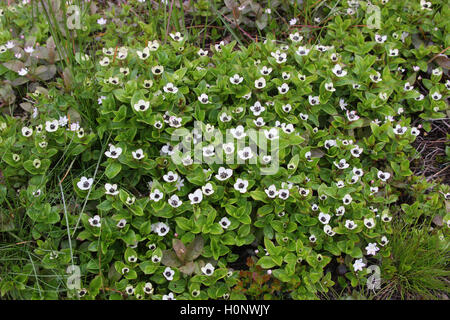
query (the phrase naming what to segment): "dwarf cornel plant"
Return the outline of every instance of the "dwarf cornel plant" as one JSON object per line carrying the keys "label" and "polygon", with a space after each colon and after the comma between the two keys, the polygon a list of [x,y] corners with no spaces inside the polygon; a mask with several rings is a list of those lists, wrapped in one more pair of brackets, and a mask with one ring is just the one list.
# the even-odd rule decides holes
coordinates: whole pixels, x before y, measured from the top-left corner
{"label": "dwarf cornel plant", "polygon": [[[264,40],[238,46],[238,40],[220,41],[205,48],[196,47],[187,34],[173,30],[160,38],[137,22],[129,38],[120,36],[128,26],[118,23],[134,5],[126,5],[115,15],[110,9],[104,17],[92,8],[81,34],[102,32],[99,43],[75,47],[70,72],[50,35],[40,36],[48,43],[34,52],[34,39],[19,39],[9,30],[8,23],[28,9],[26,4],[1,8],[0,59],[2,105],[8,106],[0,116],[0,231],[9,244],[2,250],[4,269],[0,276],[0,293],[13,298],[54,299],[316,299],[334,288],[373,288],[371,266],[394,265],[392,251],[393,220],[402,222],[407,229],[418,221],[442,221],[434,229],[441,247],[448,243],[450,187],[445,182],[431,181],[414,175],[409,165],[421,156],[412,143],[431,129],[429,120],[448,118],[448,47],[449,7],[443,2],[407,1],[374,1],[380,10],[380,26],[373,29],[367,3],[356,1],[339,1],[315,11],[319,30],[291,27],[286,37],[268,31]],[[16,98],[13,87],[31,90]],[[12,255],[9,245],[23,246]],[[18,254],[19,265],[7,263]],[[21,113],[11,105],[21,102]],[[135,10],[144,10],[139,0]],[[116,21],[117,30],[108,21]]]}

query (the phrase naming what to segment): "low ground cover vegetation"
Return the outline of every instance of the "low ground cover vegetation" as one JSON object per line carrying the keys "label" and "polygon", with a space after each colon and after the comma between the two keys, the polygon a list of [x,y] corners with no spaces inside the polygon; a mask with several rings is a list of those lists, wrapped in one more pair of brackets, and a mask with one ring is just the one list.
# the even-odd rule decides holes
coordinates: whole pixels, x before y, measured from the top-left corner
{"label": "low ground cover vegetation", "polygon": [[[141,1],[96,2],[22,1],[0,5],[0,241],[0,293],[3,298],[22,299],[321,299],[334,298],[417,299],[445,299],[448,293],[448,250],[450,190],[448,183],[448,98],[450,87],[448,75],[449,7],[446,1],[224,1]],[[434,143],[435,150],[430,158],[426,147]],[[427,134],[437,132],[437,137],[427,141]]]}

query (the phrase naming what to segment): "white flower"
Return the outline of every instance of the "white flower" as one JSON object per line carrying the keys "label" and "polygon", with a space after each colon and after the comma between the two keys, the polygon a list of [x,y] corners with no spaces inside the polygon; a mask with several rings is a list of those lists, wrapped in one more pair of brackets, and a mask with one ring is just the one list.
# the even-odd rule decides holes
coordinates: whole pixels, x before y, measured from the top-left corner
{"label": "white flower", "polygon": [[261,127],[265,125],[265,122],[263,118],[262,117],[258,117],[258,118],[253,120],[254,124],[258,127]]}
{"label": "white flower", "polygon": [[219,221],[219,225],[220,224],[222,228],[227,229],[231,224],[230,220],[228,218],[224,217]]}
{"label": "white flower", "polygon": [[354,167],[352,170],[352,171],[354,174],[355,175],[359,177],[362,177],[364,173],[364,171],[362,169]]}
{"label": "white flower", "polygon": [[240,192],[241,193],[245,193],[247,192],[247,188],[249,184],[250,183],[246,180],[239,178],[236,181],[235,185],[234,183],[234,189]]}
{"label": "white flower", "polygon": [[[325,52],[329,49],[333,47],[329,47],[322,45],[317,45],[315,46],[316,50],[318,50],[320,52]],[[320,17],[319,20],[320,22]]]}
{"label": "white flower", "polygon": [[375,34],[375,41],[378,43],[383,43],[387,40],[387,36],[385,35],[383,35]]}
{"label": "white flower", "polygon": [[392,175],[388,172],[384,172],[380,170],[381,171],[378,171],[377,175],[379,179],[383,181],[387,181],[390,177]]}
{"label": "white flower", "polygon": [[301,46],[297,49],[296,54],[297,54],[301,56],[305,56],[309,54],[310,51],[311,50],[303,46]]}
{"label": "white flower", "polygon": [[150,193],[150,199],[156,202],[157,202],[162,199],[164,195],[163,194],[159,189],[154,189],[153,192]]}
{"label": "white flower", "polygon": [[180,32],[175,32],[177,33],[171,33],[169,34],[171,38],[175,41],[179,42],[183,40],[183,37]]}
{"label": "white flower", "polygon": [[222,181],[226,180],[232,176],[233,172],[233,170],[228,168],[229,169],[223,168],[225,167],[220,167],[217,174],[215,176],[218,180]]}
{"label": "white flower", "polygon": [[226,44],[225,43],[224,41],[220,41],[220,43],[214,45],[215,49],[217,52],[221,52],[222,51],[222,47]]}
{"label": "white flower", "polygon": [[169,182],[173,182],[177,180],[178,176],[178,174],[171,171],[170,171],[165,175],[163,177],[164,181]]}
{"label": "white flower", "polygon": [[278,139],[279,137],[278,129],[276,128],[272,128],[269,130],[265,129],[264,132],[266,138],[272,141],[273,140]]}
{"label": "white flower", "polygon": [[352,202],[352,198],[350,194],[346,194],[343,199],[343,204],[346,205],[350,204]]}
{"label": "white flower", "polygon": [[286,94],[289,90],[289,85],[285,83],[284,82],[281,86],[277,87],[278,90],[280,94]]}
{"label": "white flower", "polygon": [[234,144],[230,142],[230,143],[223,144],[223,146],[222,146],[225,153],[225,154],[230,155],[228,154],[233,154],[235,149]]}
{"label": "white flower", "polygon": [[191,204],[195,204],[200,203],[203,199],[203,194],[201,189],[197,189],[193,192],[195,193],[190,193],[188,196],[189,199]]}
{"label": "white flower", "polygon": [[169,232],[170,228],[165,223],[159,222],[151,226],[152,227],[152,231],[156,232],[158,235],[163,237],[164,236]]}
{"label": "white flower", "polygon": [[179,176],[175,185],[178,191],[182,190],[181,189],[184,185],[184,179],[183,179]]}
{"label": "white flower", "polygon": [[366,266],[365,262],[364,264],[362,260],[363,259],[358,259],[354,262],[353,267],[355,272],[360,271],[362,271],[362,268]]}
{"label": "white flower", "polygon": [[219,117],[220,121],[224,122],[228,122],[232,120],[232,117],[230,116],[225,112],[223,112]]}
{"label": "white flower", "polygon": [[134,196],[129,197],[129,195],[126,200],[126,204],[130,206],[133,205],[136,199]]}
{"label": "white flower", "polygon": [[262,104],[258,101],[256,101],[250,108],[250,109],[253,113],[254,116],[259,116],[264,110],[265,112],[265,107],[261,105]]}
{"label": "white flower", "polygon": [[236,85],[241,83],[243,81],[243,77],[240,77],[239,74],[234,74],[233,76],[229,78],[230,82],[231,83]]}
{"label": "white flower", "polygon": [[334,161],[334,165],[340,169],[345,169],[349,167],[349,165],[346,161],[346,159],[340,159],[339,162]]}
{"label": "white flower", "polygon": [[339,206],[341,207],[336,208],[336,216],[341,216],[345,214],[345,207],[343,206]]}
{"label": "white flower", "polygon": [[422,0],[420,1],[421,9],[424,10],[430,11],[432,10],[432,6],[431,2],[428,2],[424,0]]}
{"label": "white flower", "polygon": [[178,88],[176,86],[175,87],[173,83],[170,82],[166,84],[163,88],[164,92],[168,93],[172,93],[174,94],[178,92]]}
{"label": "white flower", "polygon": [[367,254],[372,255],[376,255],[377,251],[381,250],[378,248],[376,243],[369,243],[365,248],[367,252]]}
{"label": "white flower", "polygon": [[59,124],[58,120],[54,120],[52,121],[46,121],[46,123],[45,128],[47,132],[54,132],[58,130]]}
{"label": "white flower", "polygon": [[151,102],[140,99],[137,103],[133,106],[136,111],[141,112],[145,111],[150,107],[150,103]]}
{"label": "white flower", "polygon": [[365,218],[364,221],[364,225],[368,228],[370,229],[374,227],[375,226],[375,222],[373,218]]}
{"label": "white flower", "polygon": [[392,216],[388,215],[390,214],[384,213],[383,213],[381,217],[381,220],[384,222],[390,222],[392,220]]}
{"label": "white flower", "polygon": [[245,147],[244,149],[240,150],[237,152],[240,159],[245,160],[249,159],[253,157],[253,155],[252,151],[250,147]]}
{"label": "white flower", "polygon": [[125,227],[127,222],[126,219],[123,219],[119,220],[119,221],[116,226],[119,228],[123,228]]}
{"label": "white flower", "polygon": [[116,195],[119,194],[118,188],[117,184],[113,184],[107,183],[105,185],[106,194],[112,195]]}
{"label": "white flower", "polygon": [[[172,292],[167,295],[163,295],[162,300],[176,300],[176,298],[175,298],[173,293]],[[165,0],[167,1],[169,0]]]}
{"label": "white flower", "polygon": [[382,81],[381,76],[381,75],[377,70],[376,74],[372,74],[369,76],[370,80],[371,80],[376,83]]}
{"label": "white flower", "polygon": [[213,145],[209,145],[207,146],[202,148],[203,152],[203,156],[208,157],[213,157],[211,156],[215,155],[214,147]]}
{"label": "white flower", "polygon": [[[97,100],[99,105],[101,105],[104,99],[105,101],[106,97],[107,96],[100,96]],[[67,121],[66,122],[67,124]]]}
{"label": "white flower", "polygon": [[341,66],[337,64],[333,67],[332,71],[336,76],[341,77],[345,76],[347,73],[347,71],[343,70]]}
{"label": "white flower", "polygon": [[354,221],[350,220],[346,220],[345,223],[345,227],[350,230],[352,230],[356,228],[357,226],[356,222],[355,224]]}
{"label": "white flower", "polygon": [[159,75],[163,73],[164,71],[164,67],[162,66],[157,65],[157,66],[152,67],[152,69],[151,69],[153,74],[155,75]]}
{"label": "white flower", "polygon": [[203,268],[202,266],[201,270],[205,275],[209,276],[213,274],[214,272],[214,268],[211,263],[206,264]]}
{"label": "white flower", "polygon": [[410,91],[414,89],[414,86],[410,85],[409,81],[408,83],[407,81],[404,86],[404,91]]}
{"label": "white flower", "polygon": [[292,18],[289,22],[290,26],[292,26],[296,24],[297,23],[297,19],[296,18]]}
{"label": "white flower", "polygon": [[337,145],[336,140],[332,139],[328,140],[325,140],[324,145],[324,146],[326,149],[330,149],[332,147]]}
{"label": "white flower", "polygon": [[206,51],[202,49],[199,49],[197,52],[198,55],[202,57],[205,56],[209,55],[208,54],[208,52],[206,49]]}
{"label": "white flower", "polygon": [[282,126],[282,129],[285,133],[290,134],[294,132],[294,128],[293,124],[288,124],[284,126]]}
{"label": "white flower", "polygon": [[100,25],[104,25],[108,22],[107,21],[105,18],[101,17],[100,19],[97,19],[97,23]]}
{"label": "white flower", "polygon": [[203,93],[204,94],[201,94],[198,98],[199,101],[203,104],[208,104],[209,102],[209,98],[207,94]]}
{"label": "white flower", "polygon": [[328,214],[326,214],[322,212],[320,212],[318,218],[320,222],[324,224],[328,224],[331,218],[332,217]]}
{"label": "white flower", "polygon": [[151,51],[155,51],[159,48],[160,44],[159,44],[158,40],[153,40],[155,41],[149,41],[147,45],[147,46],[150,50]]}
{"label": "white flower", "polygon": [[261,89],[265,87],[266,85],[266,80],[262,77],[256,80],[255,81],[255,86],[257,89]]}
{"label": "white flower", "polygon": [[178,128],[181,127],[182,123],[182,119],[181,117],[171,116],[169,118],[169,125],[172,127]]}
{"label": "white flower", "polygon": [[431,96],[433,100],[434,100],[436,101],[441,99],[442,97],[442,95],[438,92],[434,92]]}
{"label": "white flower", "polygon": [[154,290],[153,286],[151,282],[147,282],[147,284],[146,282],[143,289],[146,294],[151,294],[155,291]]}
{"label": "white flower", "polygon": [[268,197],[273,198],[277,197],[278,195],[278,191],[276,189],[275,185],[273,184],[271,185],[266,189],[265,190],[266,193]]}
{"label": "white flower", "polygon": [[173,208],[177,208],[177,207],[181,206],[182,202],[177,195],[173,195],[169,198],[168,202]]}
{"label": "white flower", "polygon": [[86,190],[90,189],[93,183],[93,178],[87,178],[83,176],[77,184],[78,188],[82,190]]}
{"label": "white flower", "polygon": [[[163,273],[164,277],[169,281],[173,280],[173,277],[175,273],[175,271],[169,267],[166,267]],[[173,297],[173,294],[172,295]]]}
{"label": "white flower", "polygon": [[411,134],[415,136],[421,135],[420,134],[420,130],[417,128],[416,127],[412,127],[411,130]]}
{"label": "white flower", "polygon": [[386,236],[383,236],[381,239],[380,244],[381,246],[385,246],[389,241]]}
{"label": "white flower", "polygon": [[267,66],[263,66],[260,71],[261,74],[264,75],[269,75],[272,71],[273,70],[270,66],[269,69]]}
{"label": "white flower", "polygon": [[309,95],[308,98],[308,100],[311,106],[320,104],[320,101],[319,96],[313,96]]}
{"label": "white flower", "polygon": [[144,80],[144,87],[147,88],[147,89],[152,87],[153,85],[153,80]]}
{"label": "white flower", "polygon": [[6,46],[7,49],[11,49],[15,46],[13,41],[8,41],[5,46]]}
{"label": "white flower", "polygon": [[213,187],[211,183],[208,183],[204,186],[202,186],[202,193],[207,196],[208,196],[214,193],[214,191]]}
{"label": "white flower", "polygon": [[276,52],[271,52],[272,57],[274,57],[277,63],[280,64],[286,62],[287,58],[287,54],[283,52],[282,54],[278,49]]}
{"label": "white flower", "polygon": [[299,194],[304,197],[309,196],[307,195],[311,192],[310,191],[309,189],[301,188],[303,187],[299,188]]}
{"label": "white flower", "polygon": [[18,73],[20,76],[24,76],[28,73],[28,69],[26,68],[21,68],[18,72]]}
{"label": "white flower", "polygon": [[328,83],[324,83],[326,84],[324,86],[326,90],[332,92],[336,91],[332,82]]}
{"label": "white flower", "polygon": [[282,72],[282,78],[285,80],[289,80],[291,76],[292,75],[288,72]]}
{"label": "white flower", "polygon": [[121,154],[122,152],[122,148],[118,147],[115,147],[115,146],[111,144],[109,150],[105,152],[105,155],[109,158],[117,159]]}
{"label": "white flower", "polygon": [[351,111],[347,110],[346,113],[347,117],[349,121],[355,121],[359,119],[360,118],[356,113],[356,111]]}
{"label": "white flower", "polygon": [[242,125],[240,125],[235,128],[232,128],[231,127],[230,132],[233,136],[233,137],[237,139],[241,139],[245,137],[246,135],[244,128]]}
{"label": "white flower", "polygon": [[28,46],[24,48],[24,50],[25,52],[30,54],[30,53],[34,52],[34,48],[32,46]]}
{"label": "white flower", "polygon": [[329,236],[333,236],[335,235],[335,231],[333,231],[331,226],[327,224],[325,224],[323,229],[325,233]]}
{"label": "white flower", "polygon": [[407,131],[407,127],[402,127],[401,125],[397,124],[395,128],[393,129],[394,133],[398,135],[402,135]]}
{"label": "white flower", "polygon": [[397,49],[389,49],[389,51],[388,55],[391,56],[398,56],[399,52],[399,50]]}
{"label": "white flower", "polygon": [[[296,42],[300,42],[303,38],[303,36],[302,36],[297,32],[289,35],[290,40],[296,43]],[[294,20],[293,18],[291,21]],[[295,21],[296,23],[296,20]]]}
{"label": "white flower", "polygon": [[355,147],[350,150],[351,154],[355,157],[359,157],[362,154],[363,150],[362,148],[356,145]]}
{"label": "white flower", "polygon": [[132,151],[132,155],[134,159],[139,160],[143,159],[145,157],[144,153],[142,149],[137,149],[136,151]]}
{"label": "white flower", "polygon": [[101,227],[101,219],[99,215],[95,215],[93,218],[89,218],[88,220],[91,226],[96,227]]}

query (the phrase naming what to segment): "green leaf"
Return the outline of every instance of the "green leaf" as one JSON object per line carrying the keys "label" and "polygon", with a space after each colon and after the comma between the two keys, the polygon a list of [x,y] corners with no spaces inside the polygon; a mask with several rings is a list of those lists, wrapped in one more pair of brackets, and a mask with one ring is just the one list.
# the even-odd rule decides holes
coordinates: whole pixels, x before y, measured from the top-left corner
{"label": "green leaf", "polygon": [[273,260],[271,256],[263,256],[258,260],[257,265],[258,265],[265,269],[269,269],[275,266],[276,264]]}

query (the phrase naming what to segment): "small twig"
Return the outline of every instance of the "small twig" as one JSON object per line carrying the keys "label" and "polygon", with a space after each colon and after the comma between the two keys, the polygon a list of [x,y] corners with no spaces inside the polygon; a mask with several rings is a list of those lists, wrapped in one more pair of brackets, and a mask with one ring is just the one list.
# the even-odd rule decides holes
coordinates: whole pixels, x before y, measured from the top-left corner
{"label": "small twig", "polygon": [[229,18],[224,15],[221,16],[226,19],[228,21],[235,24],[236,26],[241,32],[242,33],[248,37],[253,41],[255,41],[255,40],[251,35],[241,28],[238,24],[234,22]]}
{"label": "small twig", "polygon": [[437,54],[426,63],[428,63],[432,62],[432,61],[438,57],[438,56],[442,54],[449,49],[450,49],[450,46],[446,48]]}
{"label": "small twig", "polygon": [[436,176],[443,172],[449,168],[450,168],[450,166],[447,166],[445,167],[441,170],[431,176],[427,178],[427,182],[428,181],[432,179]]}
{"label": "small twig", "polygon": [[165,39],[164,43],[166,43],[169,32],[169,28],[171,17],[171,15],[172,13],[174,0],[172,0],[170,5],[168,19],[166,28],[166,32]]}
{"label": "small twig", "polygon": [[69,167],[66,172],[62,179],[60,180],[59,184],[61,185],[64,180],[68,174],[75,160],[74,158],[73,160],[69,166]]}

